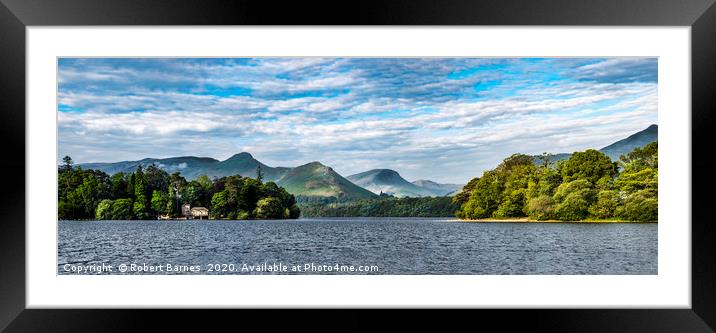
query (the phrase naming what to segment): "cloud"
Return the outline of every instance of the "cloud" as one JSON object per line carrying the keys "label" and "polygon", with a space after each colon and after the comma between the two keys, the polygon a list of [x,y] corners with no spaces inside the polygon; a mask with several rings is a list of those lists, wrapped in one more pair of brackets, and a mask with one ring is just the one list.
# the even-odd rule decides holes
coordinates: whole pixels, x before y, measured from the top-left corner
{"label": "cloud", "polygon": [[577,67],[572,74],[580,80],[615,83],[638,82],[657,82],[658,76],[658,60],[655,58],[616,58]]}
{"label": "cloud", "polygon": [[79,162],[110,161],[192,155],[223,159],[245,150],[269,165],[294,166],[319,159],[346,176],[372,168],[394,168],[410,180],[426,178],[446,182],[463,183],[513,153],[568,152],[589,148],[599,148],[657,122],[656,59],[616,58],[473,59],[465,58],[310,58],[166,59],[63,59],[59,61],[60,78],[58,84],[60,156],[69,155]]}

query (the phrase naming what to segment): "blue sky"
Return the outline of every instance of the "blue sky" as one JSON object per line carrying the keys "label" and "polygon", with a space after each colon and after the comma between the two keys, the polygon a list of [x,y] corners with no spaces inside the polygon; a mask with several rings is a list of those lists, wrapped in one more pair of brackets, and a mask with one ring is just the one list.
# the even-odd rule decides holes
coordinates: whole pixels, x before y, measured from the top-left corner
{"label": "blue sky", "polygon": [[69,154],[77,163],[137,160],[147,157],[202,156],[223,160],[244,150],[270,166],[295,166],[318,160],[345,176],[375,168],[392,168],[409,180],[429,179],[441,182],[464,183],[513,153],[570,152],[604,146],[657,123],[657,58],[207,58],[61,58],[58,63],[59,158]]}

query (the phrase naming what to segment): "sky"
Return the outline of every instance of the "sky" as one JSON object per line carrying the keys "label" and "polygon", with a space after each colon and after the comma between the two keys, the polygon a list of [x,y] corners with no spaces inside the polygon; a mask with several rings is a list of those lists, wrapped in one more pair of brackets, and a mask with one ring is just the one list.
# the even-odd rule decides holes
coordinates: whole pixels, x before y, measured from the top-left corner
{"label": "sky", "polygon": [[68,154],[76,163],[121,161],[182,156],[212,157],[222,161],[239,152],[248,152],[266,165],[292,167],[318,160],[345,176],[377,168],[393,169],[409,180],[426,179],[446,183],[465,183],[514,153],[571,152],[603,147],[657,123],[657,58],[302,58],[62,58],[58,60],[58,101],[59,159]]}

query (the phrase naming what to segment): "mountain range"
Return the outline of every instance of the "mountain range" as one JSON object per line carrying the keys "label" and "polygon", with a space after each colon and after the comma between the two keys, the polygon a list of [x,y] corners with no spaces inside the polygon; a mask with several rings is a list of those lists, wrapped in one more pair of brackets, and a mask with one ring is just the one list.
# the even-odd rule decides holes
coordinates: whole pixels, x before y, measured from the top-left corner
{"label": "mountain range", "polygon": [[441,184],[427,180],[419,180],[411,183],[404,179],[398,172],[388,169],[375,169],[349,176],[348,175],[347,179],[359,186],[377,194],[383,193],[400,197],[405,197],[444,196],[461,188],[463,185],[451,184]]}
{"label": "mountain range", "polygon": [[[428,180],[418,180],[411,182],[405,179],[396,171],[389,169],[375,169],[345,177],[341,176],[330,167],[317,162],[313,162],[295,167],[271,167],[257,160],[250,153],[242,152],[222,161],[213,158],[189,156],[165,158],[147,158],[136,161],[126,161],[110,163],[89,163],[79,164],[81,168],[101,170],[111,175],[119,172],[132,173],[141,165],[144,169],[153,164],[170,173],[179,171],[186,178],[190,180],[204,174],[212,178],[239,174],[248,177],[256,177],[256,171],[259,166],[265,181],[273,181],[295,195],[326,197],[336,197],[344,201],[372,198],[382,193],[402,197],[444,196],[453,194],[463,187],[458,184],[442,184]],[[637,147],[641,147],[658,139],[658,125],[652,125],[648,128],[600,149],[613,160]],[[552,155],[551,160],[555,161],[569,158],[572,154],[566,153]]]}

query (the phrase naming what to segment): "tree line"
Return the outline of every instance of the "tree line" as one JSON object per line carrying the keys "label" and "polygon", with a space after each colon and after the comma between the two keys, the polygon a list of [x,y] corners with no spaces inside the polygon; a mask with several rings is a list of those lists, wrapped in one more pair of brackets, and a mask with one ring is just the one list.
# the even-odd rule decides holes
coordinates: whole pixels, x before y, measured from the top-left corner
{"label": "tree line", "polygon": [[205,175],[199,176],[196,180],[188,181],[178,172],[170,174],[153,164],[145,168],[139,165],[134,173],[119,172],[110,176],[103,171],[74,167],[71,157],[66,156],[58,169],[58,219],[140,220],[155,219],[159,216],[178,217],[182,215],[181,207],[185,202],[194,207],[205,207],[209,209],[212,218],[233,219],[272,219],[299,218],[300,212],[294,196],[272,182],[263,183],[262,173],[258,168],[256,179],[237,175],[211,179]]}
{"label": "tree line", "polygon": [[453,199],[453,203],[460,207],[455,216],[465,219],[528,217],[535,220],[581,221],[587,219],[614,219],[634,221],[658,221],[658,142],[653,142],[643,147],[635,149],[614,162],[605,154],[592,149],[572,154],[569,159],[551,163],[549,153],[540,156],[536,165],[534,157],[522,154],[515,154],[507,158],[494,169],[485,171],[482,176],[471,180]]}
{"label": "tree line", "polygon": [[347,202],[327,202],[319,200],[312,201],[304,198],[300,204],[301,210],[304,217],[450,217],[454,216],[460,206],[453,203],[451,197],[409,197],[399,198],[386,195],[382,195],[378,198]]}

